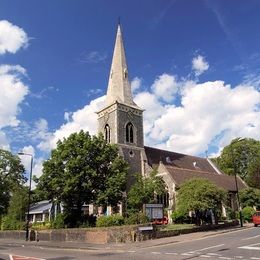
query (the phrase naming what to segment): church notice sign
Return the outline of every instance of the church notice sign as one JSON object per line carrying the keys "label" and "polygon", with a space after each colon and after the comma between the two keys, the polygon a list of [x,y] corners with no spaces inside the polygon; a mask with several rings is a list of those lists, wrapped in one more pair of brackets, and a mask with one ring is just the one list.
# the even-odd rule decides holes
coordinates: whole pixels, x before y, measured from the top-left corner
{"label": "church notice sign", "polygon": [[144,204],[144,211],[150,220],[163,219],[163,204]]}

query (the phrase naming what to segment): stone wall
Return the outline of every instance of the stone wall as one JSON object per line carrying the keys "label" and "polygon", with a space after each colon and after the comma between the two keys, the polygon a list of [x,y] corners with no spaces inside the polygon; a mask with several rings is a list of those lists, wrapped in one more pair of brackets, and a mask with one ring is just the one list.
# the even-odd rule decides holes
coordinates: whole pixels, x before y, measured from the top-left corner
{"label": "stone wall", "polygon": [[[97,244],[116,243],[126,243],[146,240],[165,237],[173,236],[195,232],[202,231],[210,230],[219,228],[223,228],[238,225],[238,221],[236,222],[223,224],[211,226],[210,225],[181,230],[162,230],[164,229],[156,230],[155,226],[150,230],[146,230],[140,231],[140,227],[147,227],[152,225],[133,225],[116,227],[106,228],[89,228],[67,229],[55,229],[34,231],[30,231],[30,240],[32,241],[37,240],[41,241],[70,242],[81,242]],[[25,231],[0,231],[0,238],[17,239],[25,239]]]}

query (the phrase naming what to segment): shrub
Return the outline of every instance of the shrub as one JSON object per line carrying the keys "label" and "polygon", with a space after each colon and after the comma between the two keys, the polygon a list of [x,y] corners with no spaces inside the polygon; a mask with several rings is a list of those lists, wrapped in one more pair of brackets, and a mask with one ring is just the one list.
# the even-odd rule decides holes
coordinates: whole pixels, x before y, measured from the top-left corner
{"label": "shrub", "polygon": [[232,220],[239,219],[239,213],[236,211],[235,211],[229,207],[226,208],[227,220]]}
{"label": "shrub", "polygon": [[171,216],[174,223],[178,224],[189,223],[191,222],[190,218],[187,212],[186,212],[179,210],[175,210],[172,214]]}
{"label": "shrub", "polygon": [[106,216],[102,216],[97,219],[96,224],[97,227],[104,227],[115,226],[119,226],[124,225],[124,220],[123,216],[116,214],[114,215]]}
{"label": "shrub", "polygon": [[36,223],[38,222],[32,224],[32,229],[39,230],[43,230],[52,228],[51,227],[51,223],[47,221],[48,222],[40,222]]}
{"label": "shrub", "polygon": [[19,221],[11,217],[7,216],[5,216],[4,218],[3,216],[1,227],[2,230],[24,230],[26,225],[27,224],[23,221]]}
{"label": "shrub", "polygon": [[56,217],[51,223],[51,227],[55,229],[58,229],[65,228],[65,217],[61,212],[59,215],[58,213]]}
{"label": "shrub", "polygon": [[136,224],[144,224],[149,222],[149,218],[144,213],[140,212],[132,212],[134,213],[130,213],[128,217],[125,220],[125,224],[129,225]]}
{"label": "shrub", "polygon": [[244,220],[248,222],[251,222],[252,221],[252,217],[255,212],[255,211],[252,207],[246,206],[248,207],[243,208],[242,212],[243,214]]}

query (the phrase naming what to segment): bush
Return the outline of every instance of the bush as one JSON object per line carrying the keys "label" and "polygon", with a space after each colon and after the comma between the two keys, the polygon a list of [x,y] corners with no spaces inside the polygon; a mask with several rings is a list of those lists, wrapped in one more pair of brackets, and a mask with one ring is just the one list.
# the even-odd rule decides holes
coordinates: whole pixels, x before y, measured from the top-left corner
{"label": "bush", "polygon": [[23,221],[19,221],[11,217],[7,216],[6,216],[2,218],[1,230],[25,230],[26,224],[27,223]]}
{"label": "bush", "polygon": [[172,213],[171,217],[174,223],[178,224],[189,223],[191,222],[191,220],[188,214],[188,213],[185,212],[180,210],[176,210]]}
{"label": "bush", "polygon": [[32,224],[32,229],[39,230],[43,230],[52,228],[51,227],[51,223],[47,221],[48,222],[40,222],[36,223],[38,222]]}
{"label": "bush", "polygon": [[65,228],[65,217],[61,212],[59,215],[58,213],[56,217],[51,223],[51,227],[55,229],[58,229]]}
{"label": "bush", "polygon": [[243,214],[244,220],[248,222],[252,222],[252,217],[255,212],[255,211],[252,207],[246,206],[248,207],[243,208],[242,212]]}
{"label": "bush", "polygon": [[229,207],[226,208],[227,220],[232,220],[239,219],[239,213],[236,211],[235,211]]}
{"label": "bush", "polygon": [[125,220],[125,224],[129,225],[136,224],[144,224],[149,222],[149,218],[144,213],[140,212],[136,212],[134,213],[130,213],[128,217]]}
{"label": "bush", "polygon": [[102,216],[97,219],[96,224],[97,227],[104,227],[115,226],[119,226],[124,225],[124,220],[123,216],[116,214],[114,215],[106,216]]}

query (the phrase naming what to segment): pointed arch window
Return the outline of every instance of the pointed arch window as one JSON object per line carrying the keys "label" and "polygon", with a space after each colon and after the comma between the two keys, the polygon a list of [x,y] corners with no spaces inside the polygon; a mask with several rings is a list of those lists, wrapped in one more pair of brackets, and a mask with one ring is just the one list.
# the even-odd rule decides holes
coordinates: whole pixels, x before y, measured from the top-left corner
{"label": "pointed arch window", "polygon": [[126,142],[131,143],[135,142],[134,141],[134,128],[132,123],[130,121],[126,126]]}
{"label": "pointed arch window", "polygon": [[107,143],[110,143],[110,128],[108,124],[106,124],[105,127],[104,131],[105,129],[105,139]]}

